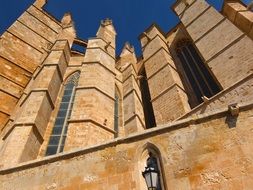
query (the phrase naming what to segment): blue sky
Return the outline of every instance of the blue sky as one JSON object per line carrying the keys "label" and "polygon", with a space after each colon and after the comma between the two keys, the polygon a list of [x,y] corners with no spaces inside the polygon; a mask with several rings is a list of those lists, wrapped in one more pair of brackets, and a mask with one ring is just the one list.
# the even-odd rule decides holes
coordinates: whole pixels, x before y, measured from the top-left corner
{"label": "blue sky", "polygon": [[[46,10],[60,20],[65,12],[71,12],[76,26],[78,37],[85,39],[95,36],[97,30],[99,26],[100,20],[108,17],[112,19],[117,32],[117,54],[119,54],[125,42],[128,41],[135,46],[137,54],[140,54],[140,44],[137,38],[145,29],[155,22],[166,32],[178,23],[178,19],[169,7],[176,1],[174,0],[73,0],[48,0],[48,3],[45,7]],[[1,0],[0,13],[0,34],[4,32],[22,13],[27,7],[35,1],[33,0]],[[207,1],[219,10],[221,7],[223,0],[209,0]],[[250,0],[242,0],[246,3],[250,3]]]}

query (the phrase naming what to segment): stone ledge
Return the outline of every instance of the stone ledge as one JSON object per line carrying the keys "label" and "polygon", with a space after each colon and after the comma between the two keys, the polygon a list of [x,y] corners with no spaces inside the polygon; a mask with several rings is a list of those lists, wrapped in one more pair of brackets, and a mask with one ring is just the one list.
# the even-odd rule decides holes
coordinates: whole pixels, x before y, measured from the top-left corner
{"label": "stone ledge", "polygon": [[[230,111],[226,108],[207,114],[202,114],[193,118],[189,119],[184,119],[170,123],[146,130],[142,132],[139,132],[132,134],[125,138],[117,138],[113,140],[107,142],[100,145],[92,146],[86,148],[73,150],[68,152],[62,153],[56,155],[50,156],[44,158],[22,163],[14,167],[0,169],[0,175],[3,175],[26,169],[44,165],[62,160],[69,159],[77,156],[104,149],[108,147],[115,146],[119,144],[123,144],[128,142],[132,142],[152,136],[155,136],[162,133],[176,130],[176,129],[188,127],[189,125],[197,123],[201,123],[214,116],[219,117],[223,117]],[[240,112],[246,111],[253,108],[253,102],[242,104],[238,104],[239,108],[240,108]]]}
{"label": "stone ledge", "polygon": [[113,130],[109,128],[107,128],[107,127],[92,119],[70,119],[66,122],[71,123],[81,123],[90,122],[109,132],[113,134],[115,134],[117,133]]}

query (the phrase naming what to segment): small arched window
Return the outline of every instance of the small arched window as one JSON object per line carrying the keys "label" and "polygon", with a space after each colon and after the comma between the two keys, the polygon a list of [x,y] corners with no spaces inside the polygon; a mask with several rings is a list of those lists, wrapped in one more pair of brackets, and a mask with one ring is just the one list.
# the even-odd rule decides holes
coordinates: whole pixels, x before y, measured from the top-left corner
{"label": "small arched window", "polygon": [[177,54],[182,64],[183,69],[187,78],[190,83],[191,87],[195,94],[196,98],[198,102],[199,103],[203,102],[202,97],[205,96],[209,98],[210,97],[214,95],[220,91],[220,88],[216,82],[208,69],[205,65],[195,48],[191,42],[186,40],[187,41],[182,41],[178,43],[177,48]]}
{"label": "small arched window", "polygon": [[66,137],[68,128],[68,124],[67,120],[68,120],[71,114],[75,92],[75,88],[77,85],[79,79],[80,73],[79,71],[71,75],[64,86],[64,90],[59,109],[51,135],[49,141],[46,153],[46,157],[48,155],[52,155],[63,151]]}
{"label": "small arched window", "polygon": [[167,190],[164,178],[164,171],[163,171],[161,155],[159,150],[157,147],[150,143],[147,143],[144,147],[144,149],[141,155],[141,157],[139,161],[139,168],[141,169],[140,176],[141,178],[139,186],[140,189],[147,189],[147,184],[145,180],[145,171],[151,169],[155,170],[158,174],[157,184],[155,186],[157,187],[156,190]]}

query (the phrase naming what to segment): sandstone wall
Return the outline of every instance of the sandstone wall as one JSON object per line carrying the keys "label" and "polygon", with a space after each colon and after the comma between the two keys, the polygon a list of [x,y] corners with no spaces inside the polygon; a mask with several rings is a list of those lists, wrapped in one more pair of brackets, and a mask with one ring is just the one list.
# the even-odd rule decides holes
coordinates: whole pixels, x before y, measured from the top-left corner
{"label": "sandstone wall", "polygon": [[186,4],[182,1],[178,1],[174,6],[174,10],[179,17],[192,39],[203,59],[222,87],[226,88],[232,85],[236,82],[243,79],[252,69],[252,65],[253,41],[243,32],[211,6],[207,2],[202,0],[198,1],[191,1]]}
{"label": "sandstone wall", "polygon": [[40,65],[47,54],[47,50],[51,48],[62,28],[61,23],[42,10],[41,7],[45,2],[40,1],[36,1],[36,3],[27,9],[7,30],[7,31],[2,34],[0,40],[0,94],[1,99],[0,112],[0,133],[7,122],[15,107],[22,95],[27,85],[38,66]]}
{"label": "sandstone wall", "polygon": [[253,123],[252,110],[243,110],[236,119],[234,128],[230,128],[227,121],[230,114],[225,111],[215,116],[209,117],[204,116],[200,119],[181,122],[154,129],[150,129],[143,133],[138,133],[125,139],[119,139],[116,141],[111,141],[103,145],[60,155],[48,157],[43,159],[24,164],[20,166],[5,170],[0,170],[0,178],[1,184],[0,189],[54,189],[65,190],[69,189],[96,190],[111,189],[115,190],[136,189],[140,190],[144,189],[144,180],[140,172],[144,170],[145,160],[141,160],[142,152],[146,144],[152,144],[160,150],[162,166],[164,173],[164,178],[166,189],[181,189],[185,190],[190,189],[198,190],[209,189],[227,189],[231,190],[236,189],[244,190],[252,188],[253,166],[252,162],[253,158],[252,150],[253,142],[252,132],[253,130],[251,123]]}

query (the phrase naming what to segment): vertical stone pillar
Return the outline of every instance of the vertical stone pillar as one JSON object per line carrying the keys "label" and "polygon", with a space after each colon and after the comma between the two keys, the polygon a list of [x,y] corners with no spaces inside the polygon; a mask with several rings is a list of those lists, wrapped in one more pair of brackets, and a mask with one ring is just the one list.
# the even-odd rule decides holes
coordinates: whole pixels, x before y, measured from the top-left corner
{"label": "vertical stone pillar", "polygon": [[128,135],[135,132],[141,131],[146,128],[145,127],[143,108],[140,88],[138,83],[136,65],[137,61],[134,49],[130,44],[126,43],[124,47],[120,56],[120,59],[118,63],[118,67],[120,67],[122,72],[123,88],[123,94],[124,116],[124,127],[125,135]]}
{"label": "vertical stone pillar", "polygon": [[70,120],[69,121],[67,137],[64,150],[69,150],[75,148],[98,144],[113,138],[115,133],[114,128],[114,114],[115,92],[115,41],[116,33],[111,20],[107,19],[102,21],[99,29],[97,33],[97,37],[89,39],[81,72],[78,85],[76,89],[76,93]]}
{"label": "vertical stone pillar", "polygon": [[13,123],[13,127],[11,131],[6,135],[4,144],[1,149],[0,156],[1,158],[0,163],[0,167],[12,166],[18,163],[30,160],[36,158],[41,144],[42,144],[43,140],[44,133],[50,117],[51,113],[54,108],[54,103],[57,97],[57,95],[63,79],[62,76],[64,75],[69,59],[70,52],[69,45],[66,40],[60,40],[55,43],[50,53],[44,62],[40,71],[34,76],[34,80],[31,86],[29,93],[22,103],[21,102],[20,113]]}
{"label": "vertical stone pillar", "polygon": [[155,117],[157,125],[163,124],[176,119],[185,113],[190,110],[187,96],[178,73],[170,54],[164,37],[160,30],[156,25],[152,25],[147,31],[140,36],[140,38],[143,50],[144,64],[147,76],[148,83]]}
{"label": "vertical stone pillar", "polygon": [[240,30],[232,23],[211,6],[204,0],[195,1],[191,0],[186,1],[178,1],[173,6],[174,11],[178,15],[197,48],[202,56],[205,63],[217,78],[223,88],[226,88],[232,85],[236,82],[243,79],[252,70],[253,54],[253,41]]}

